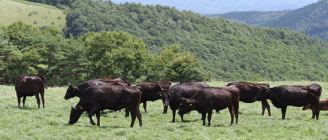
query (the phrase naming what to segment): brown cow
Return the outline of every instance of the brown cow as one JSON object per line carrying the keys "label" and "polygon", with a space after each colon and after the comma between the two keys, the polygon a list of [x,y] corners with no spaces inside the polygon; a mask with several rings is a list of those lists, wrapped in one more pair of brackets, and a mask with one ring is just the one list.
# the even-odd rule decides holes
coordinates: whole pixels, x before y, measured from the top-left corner
{"label": "brown cow", "polygon": [[96,86],[92,86],[86,89],[84,94],[80,100],[76,107],[72,108],[69,121],[69,124],[73,124],[77,122],[83,112],[86,111],[88,114],[91,125],[96,125],[92,119],[92,115],[96,114],[97,120],[97,125],[100,126],[100,111],[106,109],[115,110],[119,110],[123,108],[128,108],[131,113],[131,123],[130,127],[133,127],[136,117],[137,117],[139,121],[139,125],[142,126],[141,114],[139,108],[141,97],[141,92],[138,87],[124,86],[115,86],[100,85]]}
{"label": "brown cow", "polygon": [[299,107],[301,107],[310,104],[312,109],[312,118],[316,117],[317,121],[319,117],[319,105],[318,107],[319,101],[319,97],[315,95],[310,91],[298,86],[294,86],[282,85],[283,86],[279,86],[272,88],[270,88],[270,92],[267,93],[267,98],[270,99],[273,105],[278,108],[281,108],[282,113],[282,117],[283,121],[285,118],[286,110],[288,105]]}
{"label": "brown cow", "polygon": [[198,112],[202,114],[203,125],[205,125],[206,112],[207,114],[208,112],[208,126],[212,125],[211,124],[212,109],[220,110],[224,109],[228,107],[231,117],[231,121],[230,125],[233,125],[234,115],[236,119],[236,125],[238,122],[238,110],[239,108],[240,90],[234,85],[221,88],[215,87],[202,88],[198,93],[188,99],[182,98],[180,104],[179,115],[182,115],[189,112],[193,110],[197,110]]}
{"label": "brown cow", "polygon": [[35,96],[37,100],[38,106],[39,109],[40,107],[40,102],[39,93],[41,96],[43,107],[44,109],[45,107],[44,102],[44,88],[47,88],[45,77],[37,75],[34,76],[20,76],[18,80],[16,81],[15,88],[18,101],[18,108],[20,108],[20,100],[22,96],[23,98],[23,107],[25,107],[25,104],[26,96]]}
{"label": "brown cow", "polygon": [[[268,103],[266,98],[262,98],[265,97],[266,96],[266,92],[268,92],[270,87],[269,86],[268,84],[262,84],[246,82],[231,82],[233,83],[228,83],[227,86],[234,85],[238,88],[239,88],[241,92],[240,95],[240,101],[242,101],[246,103],[252,103],[257,101],[261,101],[262,103],[262,114],[263,116],[266,108],[268,111],[268,115],[271,116],[270,107],[270,106]],[[260,100],[261,97],[262,99]]]}
{"label": "brown cow", "polygon": [[167,94],[163,93],[164,89],[165,90],[171,89],[170,88],[171,83],[169,82],[144,82],[137,85],[135,85],[141,88],[142,95],[141,102],[142,104],[143,102],[143,106],[146,113],[147,111],[147,101],[155,101],[161,99],[163,103],[164,109],[163,114],[165,114],[167,113],[167,109],[169,102],[168,104],[168,99]]}
{"label": "brown cow", "polygon": [[[328,99],[326,100],[320,101],[319,104],[319,108],[320,112],[322,110],[328,110]],[[309,109],[313,109],[312,108],[310,104],[305,106],[304,105],[303,110]]]}
{"label": "brown cow", "polygon": [[[182,83],[175,85],[170,88],[170,90],[165,91],[169,96],[169,105],[172,111],[173,119],[172,117],[172,122],[176,122],[175,121],[176,110],[179,109],[180,106],[179,105],[182,98],[189,98],[199,92],[199,90],[205,87],[210,87],[204,82],[191,82],[189,83]],[[179,114],[181,119],[182,122],[183,120],[183,114]]]}

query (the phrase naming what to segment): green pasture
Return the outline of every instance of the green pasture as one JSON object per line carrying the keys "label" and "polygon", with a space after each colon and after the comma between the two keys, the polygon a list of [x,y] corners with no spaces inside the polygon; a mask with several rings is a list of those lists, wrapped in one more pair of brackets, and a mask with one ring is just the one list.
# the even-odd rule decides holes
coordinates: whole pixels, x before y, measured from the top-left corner
{"label": "green pasture", "polygon": [[58,28],[58,29],[62,29],[65,25],[66,21],[66,17],[63,11],[52,6],[24,1],[20,0],[0,0],[0,25],[8,26],[9,25],[15,22],[20,21],[30,24],[37,27],[50,26],[54,26]]}
{"label": "green pasture", "polygon": [[[227,109],[220,111],[220,113],[214,113],[212,117],[212,126],[208,127],[202,126],[201,115],[195,111],[185,115],[186,122],[181,122],[179,115],[175,123],[171,123],[172,115],[170,109],[167,114],[162,114],[163,109],[161,101],[148,102],[148,112],[146,114],[141,106],[143,126],[139,127],[137,119],[134,128],[129,128],[131,118],[124,118],[124,111],[120,112],[114,112],[107,110],[105,114],[101,115],[101,126],[92,126],[86,114],[82,115],[79,121],[74,125],[68,125],[70,110],[70,106],[76,104],[79,99],[64,100],[64,95],[66,92],[67,87],[51,87],[45,90],[46,109],[38,109],[35,97],[28,97],[26,101],[26,107],[21,109],[17,109],[17,101],[14,86],[8,86],[2,85],[0,88],[0,140],[13,139],[43,139],[47,140],[56,139],[76,139],[80,140],[99,139],[105,139],[109,140],[118,139],[144,140],[155,139],[179,140],[186,139],[194,140],[233,139],[243,140],[244,139],[274,139],[287,139],[291,140],[308,139],[318,140],[321,139],[328,139],[328,112],[321,111],[319,120],[314,120],[310,119],[312,115],[310,110],[303,112],[301,108],[291,107],[287,108],[286,120],[281,120],[281,111],[271,105],[272,116],[270,117],[266,113],[263,117],[261,114],[261,102],[251,103],[253,104],[240,103],[240,109],[239,124],[230,126],[230,116]],[[274,86],[288,84],[306,85],[314,82],[303,81],[299,82],[264,82]],[[322,100],[327,98],[328,82],[317,82],[323,87]],[[225,82],[210,82],[210,86],[222,86],[228,84]]]}

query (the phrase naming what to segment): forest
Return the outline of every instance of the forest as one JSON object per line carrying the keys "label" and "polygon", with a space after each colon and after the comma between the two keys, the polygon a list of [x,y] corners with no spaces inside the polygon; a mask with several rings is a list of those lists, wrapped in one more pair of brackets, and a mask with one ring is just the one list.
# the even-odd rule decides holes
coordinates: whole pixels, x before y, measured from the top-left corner
{"label": "forest", "polygon": [[[40,74],[45,75],[51,85],[62,85],[69,81],[75,83],[89,79],[112,76],[125,78],[133,82],[163,80],[175,81],[204,80],[231,81],[241,81],[245,80],[256,81],[271,80],[269,81],[302,80],[325,81],[328,76],[325,72],[328,68],[327,60],[328,54],[327,43],[290,30],[285,28],[275,29],[253,27],[232,22],[219,18],[214,19],[188,11],[179,11],[174,8],[160,5],[152,6],[133,3],[117,4],[108,1],[104,2],[99,0],[83,0],[73,1],[66,3],[57,3],[56,6],[65,9],[66,15],[66,26],[63,31],[59,31],[50,26],[39,29],[20,22],[1,28],[0,33],[0,45],[1,67],[0,75],[2,83],[13,83],[16,77],[21,74]],[[45,1],[38,1],[47,4],[56,5]]]}

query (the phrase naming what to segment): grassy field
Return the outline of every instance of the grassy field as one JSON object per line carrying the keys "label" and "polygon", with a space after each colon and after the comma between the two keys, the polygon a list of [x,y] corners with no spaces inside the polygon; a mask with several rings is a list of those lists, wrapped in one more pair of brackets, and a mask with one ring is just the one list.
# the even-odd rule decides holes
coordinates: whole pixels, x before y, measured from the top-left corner
{"label": "grassy field", "polygon": [[35,3],[19,0],[0,0],[0,25],[2,25],[6,26],[18,21],[21,21],[25,23],[32,24],[32,25],[37,27],[50,26],[54,26],[58,28],[58,29],[62,29],[65,25],[66,21],[65,19],[66,17],[63,11],[54,7],[42,4]]}
{"label": "grassy field", "polygon": [[[164,115],[162,114],[162,105],[161,101],[151,102],[148,103],[148,113],[144,113],[142,108],[143,127],[139,127],[137,120],[133,129],[129,127],[131,118],[124,118],[124,111],[120,112],[115,112],[105,111],[108,113],[101,116],[101,127],[93,126],[89,123],[89,120],[86,114],[82,115],[79,121],[74,125],[67,125],[70,111],[70,106],[74,105],[78,102],[77,98],[66,101],[63,97],[66,91],[67,87],[55,87],[46,89],[46,109],[37,109],[37,105],[35,97],[28,97],[26,101],[26,107],[22,109],[17,109],[17,101],[14,88],[13,86],[0,86],[0,139],[76,139],[138,139],[142,140],[155,139],[166,139],[171,140],[175,139],[179,140],[184,139],[198,140],[216,139],[293,139],[297,140],[302,139],[312,139],[316,140],[323,139],[328,139],[328,112],[321,112],[319,121],[310,119],[312,115],[311,111],[302,111],[301,108],[291,107],[287,108],[286,120],[281,120],[281,111],[271,105],[272,115],[270,118],[266,112],[265,116],[260,115],[261,111],[261,107],[260,102],[250,104],[240,103],[240,110],[241,113],[239,123],[240,124],[229,126],[230,116],[227,109],[220,111],[220,113],[214,113],[212,117],[212,126],[208,127],[202,126],[201,115],[194,111],[189,114],[185,115],[186,122],[181,122],[179,116],[176,123],[171,123],[172,116],[171,111]],[[273,86],[288,84],[294,84],[305,85],[313,82],[309,82],[304,81],[300,82],[266,82]],[[327,98],[328,82],[318,82],[323,88],[322,100]],[[210,82],[210,86],[222,86],[226,84],[225,82]]]}

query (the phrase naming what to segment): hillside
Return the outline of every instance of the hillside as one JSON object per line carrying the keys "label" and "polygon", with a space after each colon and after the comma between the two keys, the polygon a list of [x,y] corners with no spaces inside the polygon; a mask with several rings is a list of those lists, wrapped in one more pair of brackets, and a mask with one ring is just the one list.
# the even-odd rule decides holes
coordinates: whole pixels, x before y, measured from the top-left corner
{"label": "hillside", "polygon": [[0,25],[6,26],[18,21],[22,21],[22,22],[31,24],[32,25],[37,27],[50,26],[54,26],[58,28],[58,29],[62,29],[65,25],[66,20],[65,19],[66,17],[63,11],[56,8],[52,6],[24,1],[18,0],[0,0],[0,18],[1,16]]}
{"label": "hillside", "polygon": [[[323,0],[298,9],[287,12],[284,14],[278,14],[284,11],[270,12],[258,12],[254,14],[253,12],[234,12],[220,15],[220,16],[230,20],[238,22],[256,26],[271,27],[277,28],[282,27],[287,27],[295,31],[307,34],[307,35],[318,38],[328,41],[328,27],[327,29],[328,23],[328,0]],[[267,13],[273,13],[273,15],[278,15],[273,18]]]}
{"label": "hillside", "polygon": [[180,44],[183,49],[189,51],[198,58],[202,63],[204,68],[209,72],[212,79],[221,80],[300,80],[304,79],[311,80],[326,80],[328,77],[325,71],[328,70],[327,58],[328,54],[327,43],[308,37],[303,34],[297,33],[284,29],[273,29],[252,27],[231,22],[224,19],[213,19],[187,11],[178,11],[177,9],[163,6],[143,6],[140,4],[129,3],[121,4],[107,3],[84,0],[73,2],[71,9],[67,14],[67,24],[64,30],[67,37],[71,34],[76,37],[80,36],[90,31],[112,30],[127,32],[144,40],[148,47],[153,52],[158,52],[162,49],[174,44]]}
{"label": "hillside", "polygon": [[247,24],[255,26],[262,26],[271,22],[286,14],[290,12],[291,11],[288,10],[284,11],[273,11],[265,12],[257,11],[239,12],[231,12],[223,14],[218,14],[206,15],[212,18],[222,17],[223,18],[228,19],[232,21],[235,21],[240,23]]}

